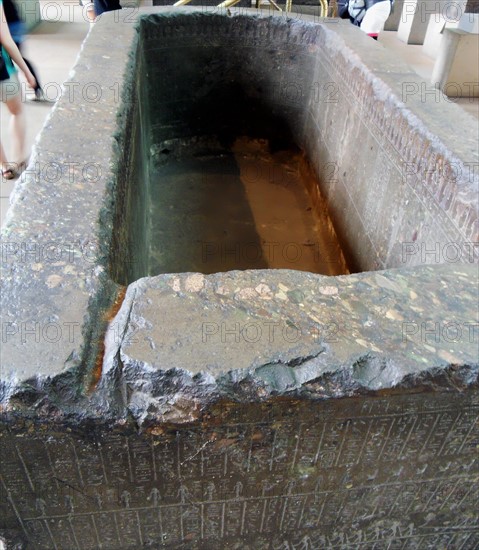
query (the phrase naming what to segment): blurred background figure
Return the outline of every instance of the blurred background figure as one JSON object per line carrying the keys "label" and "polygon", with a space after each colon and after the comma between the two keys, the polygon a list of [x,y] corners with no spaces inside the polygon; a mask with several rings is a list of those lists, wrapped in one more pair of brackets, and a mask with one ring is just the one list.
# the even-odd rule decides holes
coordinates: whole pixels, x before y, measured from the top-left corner
{"label": "blurred background figure", "polygon": [[87,17],[89,22],[92,23],[94,22],[96,17],[93,0],[80,0],[80,3],[83,7],[86,12]]}
{"label": "blurred background figure", "polygon": [[122,9],[119,0],[79,0],[81,4],[86,11],[87,17],[91,24],[96,20],[96,17],[107,11],[119,10]]}
{"label": "blurred background figure", "polygon": [[0,0],[0,42],[1,46],[0,57],[0,100],[5,103],[11,115],[10,126],[10,133],[12,141],[12,149],[15,162],[9,165],[2,145],[0,143],[0,160],[3,179],[15,179],[26,166],[27,160],[25,153],[26,123],[23,104],[21,100],[20,85],[17,74],[17,70],[12,63],[12,59],[24,74],[29,85],[35,90],[37,83],[35,78],[22,57],[9,31],[3,7],[3,0]]}
{"label": "blurred background figure", "polygon": [[384,28],[385,23],[391,13],[392,5],[392,0],[338,0],[338,16],[344,19],[349,18],[354,25],[358,26],[371,37],[377,40],[379,34]]}
{"label": "blurred background figure", "polygon": [[105,12],[109,11],[118,10],[122,9],[119,0],[93,0],[94,3],[95,15],[98,16]]}
{"label": "blurred background figure", "polygon": [[[3,4],[6,20],[13,40],[23,57],[22,45],[24,41],[26,32],[25,31],[25,26],[16,6],[14,0],[3,0]],[[27,66],[34,77],[37,83],[34,89],[35,96],[35,100],[40,101],[44,101],[46,100],[41,87],[37,74],[32,65],[27,59],[23,58]]]}

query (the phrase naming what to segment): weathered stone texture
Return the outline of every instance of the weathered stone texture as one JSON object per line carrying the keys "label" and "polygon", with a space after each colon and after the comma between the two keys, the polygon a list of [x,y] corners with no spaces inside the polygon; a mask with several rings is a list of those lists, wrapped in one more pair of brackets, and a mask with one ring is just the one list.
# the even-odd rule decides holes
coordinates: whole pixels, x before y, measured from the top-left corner
{"label": "weathered stone texture", "polygon": [[[55,185],[31,171],[19,188],[3,237],[2,274],[1,468],[0,535],[21,548],[231,548],[475,548],[479,545],[477,508],[478,258],[464,250],[456,262],[444,256],[444,247],[452,243],[461,249],[477,241],[477,182],[467,169],[477,163],[477,137],[470,132],[471,119],[455,106],[422,101],[422,81],[349,23],[299,21],[281,15],[270,18],[232,10],[232,14],[184,9],[180,12],[145,10],[138,29],[106,13],[89,35],[72,77],[83,86],[96,79],[104,95],[99,107],[64,96],[56,106],[33,155],[32,163],[75,162],[73,182],[68,170]],[[235,119],[242,107],[233,103],[218,121],[199,116],[212,90],[221,93],[233,77],[247,100],[264,107],[263,115],[278,114],[315,169],[350,258],[367,273],[331,278],[291,271],[251,271],[216,274],[182,273],[138,280],[125,290],[113,264],[143,238],[141,224],[146,195],[137,187],[148,171],[136,164],[147,156],[140,146],[150,138],[180,139]],[[55,260],[25,254],[50,243],[63,247]],[[149,125],[140,125],[138,115],[157,85]],[[93,181],[81,171],[86,156],[101,168],[101,176]],[[131,216],[124,227],[115,225],[129,207]],[[121,80],[121,102],[112,84]],[[124,278],[135,279],[134,263]],[[50,331],[62,328],[60,341]],[[422,246],[435,254],[422,257]]]}
{"label": "weathered stone texture", "polygon": [[[467,373],[465,384],[473,384],[478,372],[479,327],[473,305],[479,301],[479,296],[474,277],[475,267],[461,266],[453,271],[446,267],[430,267],[335,277],[327,277],[287,270],[258,270],[205,276],[201,274],[177,274],[141,279],[129,287],[121,309],[108,330],[103,377],[99,387],[100,394],[112,385],[128,389],[116,406],[127,410],[141,426],[144,422],[191,421],[201,414],[202,404],[220,399],[235,399],[236,388],[242,384],[255,399],[287,393],[325,398],[338,397],[402,386],[411,377],[434,377],[450,364]],[[332,390],[315,391],[331,376],[337,383]],[[176,387],[175,396],[165,388]]]}
{"label": "weathered stone texture", "polygon": [[[456,138],[458,146],[452,145],[452,139],[443,131],[451,125],[445,119],[443,125],[436,114],[424,125],[424,112],[430,107],[424,100],[424,84],[415,76],[406,74],[392,63],[386,63],[391,74],[386,77],[386,66],[378,70],[378,59],[372,56],[361,66],[342,56],[343,49],[337,48],[326,31],[319,36],[320,52],[314,81],[335,83],[335,100],[310,105],[311,120],[307,122],[303,143],[311,158],[316,159],[337,230],[349,244],[351,260],[360,270],[418,264],[419,256],[403,258],[401,253],[402,245],[416,241],[430,251],[447,243],[476,243],[478,239],[478,222],[477,175],[474,168],[478,160],[477,148],[474,144],[472,120],[469,134]],[[337,166],[336,178],[328,178],[329,162]],[[447,151],[446,142],[455,151],[461,151],[461,156]],[[444,98],[436,94],[437,101],[446,102]]]}
{"label": "weathered stone texture", "polygon": [[260,405],[237,406],[231,403],[212,408],[201,424],[183,428],[154,427],[140,435],[120,426],[106,432],[91,425],[86,429],[24,424],[1,433],[1,454],[6,490],[2,520],[11,541],[33,541],[37,549],[66,548],[136,549],[141,547],[198,549],[237,547],[255,549],[269,549],[305,547],[326,549],[330,548],[387,547],[431,549],[477,547],[477,455],[477,396],[467,392],[445,398],[445,394],[387,395],[329,401],[317,404],[286,401]]}

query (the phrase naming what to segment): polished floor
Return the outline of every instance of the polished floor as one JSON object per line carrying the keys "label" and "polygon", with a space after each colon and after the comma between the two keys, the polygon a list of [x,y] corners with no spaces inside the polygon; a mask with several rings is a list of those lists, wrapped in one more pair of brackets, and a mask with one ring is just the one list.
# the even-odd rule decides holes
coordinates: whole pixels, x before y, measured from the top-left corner
{"label": "polished floor", "polygon": [[[24,54],[36,67],[47,97],[54,101],[60,92],[62,83],[68,79],[70,71],[74,64],[82,43],[89,31],[90,27],[81,8],[76,1],[68,0],[60,5],[42,0],[41,7],[41,14],[44,19],[26,39]],[[429,79],[432,72],[434,61],[422,53],[422,47],[407,45],[399,41],[395,32],[383,32],[380,37],[380,43],[391,51],[391,55],[400,57],[406,62],[423,78]],[[23,87],[27,121],[27,145],[29,150],[34,143],[54,103],[31,102],[32,92]],[[0,199],[0,223],[3,224],[9,204],[9,198],[15,183],[1,178]],[[8,123],[9,115],[4,105],[1,103],[0,135],[7,154],[11,154],[9,140]],[[479,98],[454,100],[479,120]]]}

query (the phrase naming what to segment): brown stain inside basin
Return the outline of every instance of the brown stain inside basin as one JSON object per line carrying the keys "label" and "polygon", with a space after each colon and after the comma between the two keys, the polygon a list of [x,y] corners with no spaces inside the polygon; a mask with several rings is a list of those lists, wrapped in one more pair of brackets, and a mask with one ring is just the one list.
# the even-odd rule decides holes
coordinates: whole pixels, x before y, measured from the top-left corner
{"label": "brown stain inside basin", "polygon": [[318,191],[316,181],[303,156],[298,150],[271,151],[267,139],[237,138],[230,149],[205,147],[197,144],[182,147],[182,152],[166,146],[159,148],[160,163],[152,163],[149,240],[149,275],[173,272],[198,271],[204,273],[212,273],[238,269],[280,268],[301,270],[330,275],[349,273],[339,243]]}

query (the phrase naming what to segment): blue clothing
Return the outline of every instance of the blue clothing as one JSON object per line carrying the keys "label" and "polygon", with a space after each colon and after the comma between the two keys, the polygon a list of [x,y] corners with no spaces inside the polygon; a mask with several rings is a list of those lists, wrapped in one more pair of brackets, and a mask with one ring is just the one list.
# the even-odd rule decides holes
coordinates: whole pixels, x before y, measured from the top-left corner
{"label": "blue clothing", "polygon": [[94,6],[94,10],[96,17],[107,11],[110,11],[122,9],[119,0],[93,0]]}
{"label": "blue clothing", "polygon": [[25,40],[26,29],[23,21],[16,21],[14,22],[8,22],[9,29],[13,39],[16,44],[20,44]]}
{"label": "blue clothing", "polygon": [[[22,47],[25,38],[26,30],[24,23],[13,0],[0,0],[2,2],[6,20],[9,28],[10,33],[22,56],[23,56]],[[37,94],[42,89],[37,75],[31,63],[24,57],[24,60],[28,68],[34,77],[36,81],[35,93]],[[16,68],[14,68],[14,69],[16,73]]]}
{"label": "blue clothing", "polygon": [[[2,62],[0,65],[0,80],[6,80],[12,76],[17,70],[14,66],[12,61],[9,55],[2,45],[1,50]],[[0,0],[0,5],[3,5],[3,1]]]}

